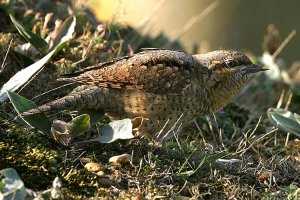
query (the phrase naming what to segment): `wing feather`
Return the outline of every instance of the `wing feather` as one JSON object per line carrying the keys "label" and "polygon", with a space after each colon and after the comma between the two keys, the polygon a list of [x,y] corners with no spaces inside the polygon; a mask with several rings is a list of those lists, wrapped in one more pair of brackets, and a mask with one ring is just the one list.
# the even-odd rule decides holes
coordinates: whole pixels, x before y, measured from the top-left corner
{"label": "wing feather", "polygon": [[68,78],[64,78],[63,80],[78,82],[82,84],[93,85],[104,87],[120,89],[125,88],[131,90],[141,90],[158,93],[179,93],[186,88],[197,81],[197,74],[205,72],[204,67],[191,56],[185,52],[161,49],[150,49],[136,54],[132,56],[127,56],[103,63],[87,68],[76,73],[76,76]]}

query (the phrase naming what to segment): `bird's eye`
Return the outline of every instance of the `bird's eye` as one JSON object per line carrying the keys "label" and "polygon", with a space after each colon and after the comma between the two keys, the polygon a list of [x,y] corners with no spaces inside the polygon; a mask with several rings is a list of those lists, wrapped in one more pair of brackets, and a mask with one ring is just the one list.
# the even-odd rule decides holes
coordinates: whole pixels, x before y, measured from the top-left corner
{"label": "bird's eye", "polygon": [[231,68],[235,66],[236,66],[236,62],[233,60],[225,60],[225,62],[224,62],[227,67]]}

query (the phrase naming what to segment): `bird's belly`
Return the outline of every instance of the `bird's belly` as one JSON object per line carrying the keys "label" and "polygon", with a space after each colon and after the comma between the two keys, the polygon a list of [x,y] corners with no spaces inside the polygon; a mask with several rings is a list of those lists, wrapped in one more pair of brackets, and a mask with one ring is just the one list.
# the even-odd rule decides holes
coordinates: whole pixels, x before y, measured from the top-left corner
{"label": "bird's belly", "polygon": [[162,131],[166,133],[174,129],[175,130],[179,128],[184,126],[199,115],[204,115],[205,110],[201,99],[197,99],[195,95],[167,94],[156,94],[145,92],[131,91],[133,92],[125,92],[119,95],[112,95],[115,97],[110,102],[105,109],[105,112],[113,119],[117,119],[128,118],[132,119],[139,118],[143,119],[142,125],[140,126],[138,131],[140,135],[150,134],[154,134],[162,130]]}

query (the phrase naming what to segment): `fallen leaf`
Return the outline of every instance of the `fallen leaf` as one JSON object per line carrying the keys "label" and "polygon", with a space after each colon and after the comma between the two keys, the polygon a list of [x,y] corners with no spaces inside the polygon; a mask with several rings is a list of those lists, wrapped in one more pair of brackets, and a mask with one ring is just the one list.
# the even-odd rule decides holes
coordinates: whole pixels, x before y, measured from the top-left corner
{"label": "fallen leaf", "polygon": [[119,139],[130,139],[134,138],[134,135],[132,133],[132,124],[130,119],[128,118],[126,118],[126,119],[114,121],[104,125],[99,131],[99,137],[92,139],[79,142],[76,144],[79,144],[91,142],[110,143],[115,141]]}
{"label": "fallen leaf", "polygon": [[59,143],[67,147],[69,147],[72,140],[73,139],[69,132],[66,130],[66,126],[69,124],[65,122],[60,120],[54,120],[52,125],[51,128],[51,132],[54,139]]}
{"label": "fallen leaf", "polygon": [[101,136],[99,139],[99,142],[104,143],[110,143],[118,139],[130,139],[134,137],[132,134],[132,125],[131,120],[127,118],[127,119],[120,120],[111,122],[110,123],[105,125],[101,128],[99,132]]}
{"label": "fallen leaf", "polygon": [[66,20],[65,19],[54,32],[55,32],[52,36],[51,34],[50,47],[50,51],[56,48],[56,46],[57,46],[72,38],[72,34],[73,35],[76,23],[76,17],[74,16],[69,16]]}
{"label": "fallen leaf", "polygon": [[25,199],[26,195],[26,189],[23,182],[19,176],[15,169],[11,168],[8,168],[1,170],[0,173],[4,178],[1,180],[5,185],[1,192],[3,192],[4,199],[17,200],[21,199]]}
{"label": "fallen leaf", "polygon": [[296,113],[294,113],[295,118],[298,123],[300,124],[300,115],[299,115]]}
{"label": "fallen leaf", "polygon": [[134,198],[133,196],[133,200],[146,200],[145,196],[141,194],[137,194]]}
{"label": "fallen leaf", "polygon": [[242,160],[238,159],[218,159],[215,161],[221,164],[229,164],[242,163]]}

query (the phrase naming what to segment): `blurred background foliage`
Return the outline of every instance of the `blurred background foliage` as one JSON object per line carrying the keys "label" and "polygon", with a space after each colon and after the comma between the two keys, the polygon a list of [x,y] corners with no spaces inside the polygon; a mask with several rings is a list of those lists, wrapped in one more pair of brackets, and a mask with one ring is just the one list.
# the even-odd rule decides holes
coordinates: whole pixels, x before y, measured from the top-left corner
{"label": "blurred background foliage", "polygon": [[[214,5],[214,1],[204,0],[145,0],[141,1],[119,0],[89,0],[89,7],[98,19],[106,21],[115,21],[128,24],[136,28],[144,34],[148,34],[152,36],[163,33],[171,39],[177,39],[190,52],[196,44],[202,45],[202,48],[217,49],[221,47],[225,48],[240,49],[246,49],[256,54],[262,54],[261,44],[267,26],[272,23],[278,28],[282,37],[286,37],[292,29],[300,30],[300,24],[298,20],[300,11],[300,1],[294,0],[279,0],[275,2],[272,0],[226,0],[218,1]],[[296,36],[291,44],[286,47],[282,54],[290,63],[299,58],[299,49],[300,37]],[[191,22],[192,24],[189,29],[184,31],[184,34],[180,34]],[[210,12],[203,13],[210,5]],[[197,16],[199,19],[193,22]],[[199,16],[202,12],[202,16]]]}
{"label": "blurred background foliage", "polygon": [[[293,101],[298,101],[299,89],[295,89],[300,81],[299,50],[300,37],[296,33],[295,37],[291,37],[287,44],[272,61],[273,65],[267,62],[269,55],[273,55],[278,48],[291,32],[299,30],[300,24],[297,19],[300,12],[300,1],[292,0],[282,1],[284,0],[277,1],[267,0],[263,1],[257,0],[250,1],[242,0],[224,0],[220,1],[194,0],[188,0],[184,1],[178,0],[163,0],[155,1],[151,0],[139,1],[119,0],[90,0],[89,7],[96,17],[100,20],[130,25],[142,35],[146,35],[152,37],[163,36],[168,39],[169,43],[151,44],[157,47],[174,48],[181,48],[191,53],[205,53],[209,51],[221,48],[235,49],[243,52],[250,56],[253,60],[259,61],[270,69],[267,73],[258,78],[253,80],[252,83],[242,90],[236,102],[241,106],[253,111],[264,111],[268,108],[276,105],[282,91],[286,91],[284,97],[287,99],[290,93],[290,88],[292,88],[294,94]],[[174,41],[178,42],[179,46],[169,45]],[[135,46],[135,40],[131,40],[131,44]]]}

